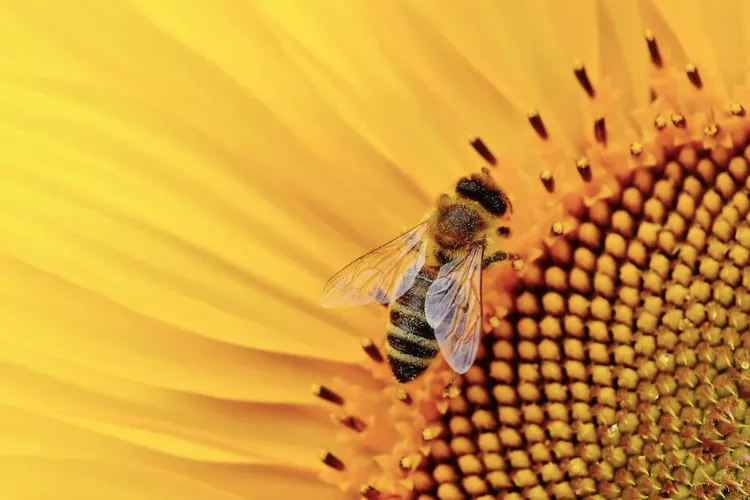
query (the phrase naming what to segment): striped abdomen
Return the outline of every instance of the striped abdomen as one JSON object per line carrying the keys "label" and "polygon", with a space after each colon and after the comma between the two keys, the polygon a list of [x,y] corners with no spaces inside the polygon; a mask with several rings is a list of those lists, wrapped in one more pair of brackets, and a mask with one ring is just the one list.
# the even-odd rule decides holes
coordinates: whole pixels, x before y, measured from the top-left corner
{"label": "striped abdomen", "polygon": [[390,319],[387,331],[386,355],[393,373],[398,382],[405,383],[416,378],[426,371],[439,351],[439,347],[434,335],[434,331],[427,322],[425,316],[425,299],[426,293],[436,276],[435,270],[428,268],[423,268],[418,274],[414,284],[405,294],[389,305]]}

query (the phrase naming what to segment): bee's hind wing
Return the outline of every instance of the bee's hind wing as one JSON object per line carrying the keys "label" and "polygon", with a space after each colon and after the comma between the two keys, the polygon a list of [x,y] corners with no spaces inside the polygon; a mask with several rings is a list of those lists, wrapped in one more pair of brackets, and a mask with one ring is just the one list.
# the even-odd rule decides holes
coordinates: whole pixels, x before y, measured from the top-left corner
{"label": "bee's hind wing", "polygon": [[428,324],[435,330],[435,336],[444,357],[453,370],[460,374],[465,373],[472,365],[477,355],[481,334],[482,320],[481,281],[483,250],[483,245],[475,245],[465,257],[450,262],[442,266],[437,277],[428,290],[425,303],[425,314]]}
{"label": "bee's hind wing", "polygon": [[400,236],[354,261],[336,274],[325,284],[321,297],[321,305],[326,308],[362,305],[375,301],[382,304],[389,303],[401,296],[412,287],[419,271],[423,268],[426,257],[426,241],[424,237],[427,223],[421,223]]}

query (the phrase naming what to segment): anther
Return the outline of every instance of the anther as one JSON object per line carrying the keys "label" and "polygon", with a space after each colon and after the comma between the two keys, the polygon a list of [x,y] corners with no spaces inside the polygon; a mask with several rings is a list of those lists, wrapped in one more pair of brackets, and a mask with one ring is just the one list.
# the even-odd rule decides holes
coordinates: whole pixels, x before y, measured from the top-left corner
{"label": "anther", "polygon": [[410,471],[414,466],[414,462],[411,458],[407,456],[400,459],[399,463],[400,467],[405,471]]}
{"label": "anther", "polygon": [[344,401],[343,397],[342,397],[324,386],[316,384],[312,385],[312,390],[313,394],[322,399],[331,403],[338,405],[343,405]]}
{"label": "anther", "polygon": [[580,158],[582,159],[577,160],[576,165],[578,171],[584,181],[587,182],[591,180],[591,170],[589,161],[585,158]]}
{"label": "anther", "polygon": [[707,125],[704,129],[704,132],[707,136],[712,137],[716,136],[719,132],[719,128],[717,124],[709,124],[711,125]]}
{"label": "anther", "polygon": [[500,236],[505,238],[510,237],[511,231],[511,229],[507,226],[502,226],[498,228],[497,233]]}
{"label": "anther", "polygon": [[654,124],[654,126],[658,129],[660,130],[665,128],[667,124],[667,120],[666,119],[663,115],[659,114],[655,117]]}
{"label": "anther", "polygon": [[551,231],[553,234],[558,235],[558,236],[563,234],[564,228],[563,223],[559,221],[553,223],[551,227]]}
{"label": "anther", "polygon": [[638,156],[643,152],[643,148],[642,144],[638,142],[635,142],[630,145],[630,152],[633,157],[637,157]]}
{"label": "anther", "polygon": [[671,120],[674,125],[681,128],[685,126],[685,120],[684,116],[678,113],[672,113],[671,116]]}
{"label": "anther", "polygon": [[580,62],[575,65],[574,69],[574,73],[579,83],[588,95],[593,98],[596,93],[594,88],[588,76],[584,65]]}
{"label": "anther", "polygon": [[476,152],[486,161],[492,166],[496,166],[497,162],[496,158],[482,140],[481,138],[477,137],[469,142]]}
{"label": "anther", "polygon": [[359,490],[360,495],[366,500],[380,500],[380,493],[377,489],[372,486],[368,485],[363,485]]}
{"label": "anther", "polygon": [[737,103],[732,103],[729,107],[729,109],[730,113],[734,116],[738,116],[742,117],[745,116],[745,112],[744,108],[741,104]]}
{"label": "anther", "polygon": [[540,172],[540,178],[546,190],[550,193],[554,191],[554,180],[551,170],[545,169]]}
{"label": "anther", "polygon": [[649,92],[649,98],[650,102],[655,102],[658,97],[658,96],[655,89],[652,87],[650,87]]}
{"label": "anther", "polygon": [[410,405],[412,401],[410,396],[406,390],[402,388],[397,389],[397,390],[395,395],[397,400],[398,400],[405,404]]}
{"label": "anther", "polygon": [[524,268],[524,264],[523,260],[519,259],[515,259],[512,263],[513,269],[517,272],[521,272]]}
{"label": "anther", "polygon": [[345,468],[344,464],[341,460],[331,453],[325,450],[320,452],[320,460],[326,465],[334,469],[342,472]]}
{"label": "anther", "polygon": [[339,423],[352,430],[356,432],[363,432],[367,427],[366,423],[360,419],[354,416],[345,416],[343,417],[337,417],[336,419]]}
{"label": "anther", "polygon": [[686,73],[691,83],[698,89],[702,89],[702,81],[700,75],[696,66],[692,63],[688,63],[685,68]]}
{"label": "anther", "polygon": [[648,29],[645,34],[646,40],[651,61],[654,66],[658,68],[662,68],[663,62],[656,39],[653,33]]}
{"label": "anther", "polygon": [[605,118],[604,117],[600,117],[596,119],[594,126],[594,133],[596,141],[602,145],[606,145],[607,141],[607,134]]}
{"label": "anther", "polygon": [[531,111],[528,115],[528,119],[531,125],[539,137],[544,140],[548,139],[548,134],[545,126],[538,111]]}
{"label": "anther", "polygon": [[379,363],[383,361],[383,357],[381,353],[377,347],[370,338],[365,338],[361,340],[361,344],[366,354],[374,361]]}

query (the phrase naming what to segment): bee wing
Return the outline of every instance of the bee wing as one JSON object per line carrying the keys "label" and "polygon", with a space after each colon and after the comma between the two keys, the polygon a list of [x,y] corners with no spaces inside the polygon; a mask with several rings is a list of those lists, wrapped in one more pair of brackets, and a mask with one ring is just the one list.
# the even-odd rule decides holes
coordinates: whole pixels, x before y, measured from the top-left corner
{"label": "bee wing", "polygon": [[463,374],[471,367],[476,357],[481,336],[482,315],[481,292],[481,278],[483,249],[483,245],[477,245],[463,258],[452,261],[441,267],[437,277],[428,290],[425,303],[425,313],[427,322],[433,329],[442,353],[448,363],[455,372]]}
{"label": "bee wing", "polygon": [[375,301],[383,304],[391,302],[401,296],[412,287],[418,273],[425,264],[426,243],[424,236],[427,223],[422,223],[400,236],[354,261],[331,278],[324,287],[320,303],[327,308],[345,306],[363,305]]}

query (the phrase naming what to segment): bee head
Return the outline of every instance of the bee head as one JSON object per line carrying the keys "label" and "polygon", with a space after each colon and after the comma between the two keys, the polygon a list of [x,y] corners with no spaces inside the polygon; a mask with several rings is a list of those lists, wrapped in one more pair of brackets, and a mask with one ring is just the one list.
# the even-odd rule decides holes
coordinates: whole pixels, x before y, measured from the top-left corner
{"label": "bee head", "polygon": [[465,247],[473,242],[487,226],[481,214],[473,207],[444,195],[439,198],[435,214],[431,225],[431,229],[436,242],[445,249],[454,250]]}
{"label": "bee head", "polygon": [[473,174],[469,177],[465,177],[459,180],[456,186],[456,191],[459,196],[470,199],[477,202],[491,214],[500,217],[510,211],[512,214],[512,205],[506,193],[498,187],[494,180],[486,169],[483,169],[481,173],[477,173]]}

